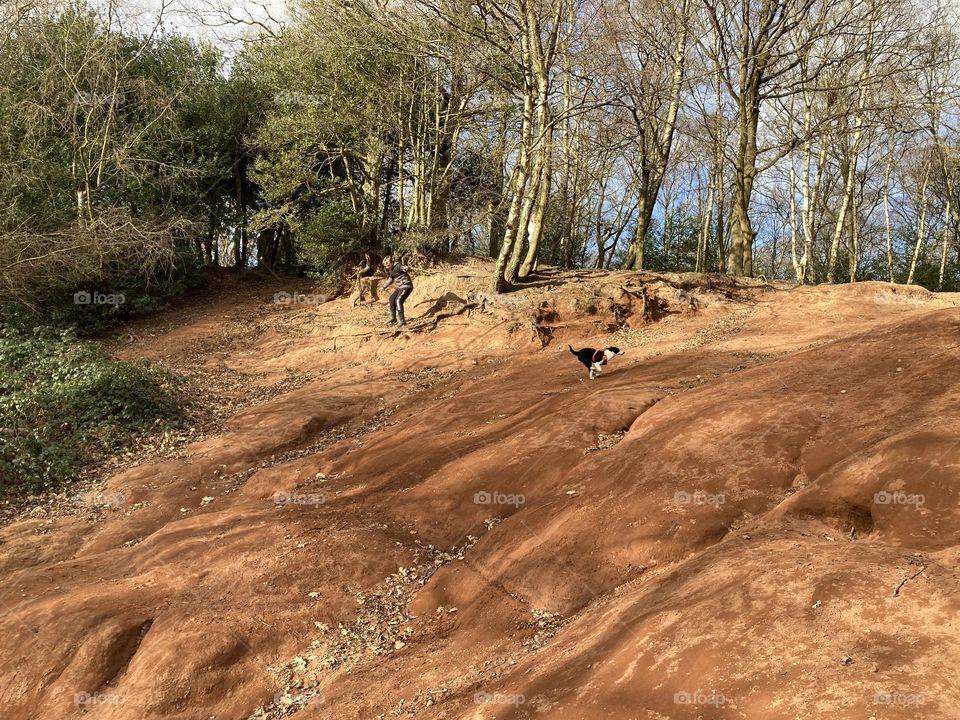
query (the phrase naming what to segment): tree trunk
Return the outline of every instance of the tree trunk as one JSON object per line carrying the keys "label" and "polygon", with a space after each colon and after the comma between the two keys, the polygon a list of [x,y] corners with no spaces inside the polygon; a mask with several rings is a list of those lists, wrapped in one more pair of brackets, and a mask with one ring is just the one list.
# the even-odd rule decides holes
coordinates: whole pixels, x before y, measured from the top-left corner
{"label": "tree trunk", "polygon": [[919,203],[920,208],[917,226],[915,245],[910,264],[907,282],[908,285],[913,284],[915,272],[921,249],[925,242],[926,236],[927,191],[928,184],[930,173],[930,163],[928,162],[926,166],[923,180],[921,185]]}
{"label": "tree trunk", "polygon": [[709,240],[712,222],[714,195],[713,180],[713,173],[711,173],[707,186],[705,203],[706,209],[700,211],[700,229],[695,270],[697,272],[706,272],[709,253]]}
{"label": "tree trunk", "polygon": [[890,179],[893,162],[893,142],[891,138],[891,146],[889,152],[884,174],[883,195],[885,228],[886,252],[889,282],[895,282],[894,258],[892,242],[891,221],[889,193],[890,185]]}
{"label": "tree trunk", "polygon": [[848,230],[849,234],[848,253],[848,274],[850,283],[856,282],[860,250],[858,221],[857,214],[857,200],[855,187],[851,187],[850,208],[848,215]]}
{"label": "tree trunk", "polygon": [[790,234],[790,245],[791,259],[797,284],[803,284],[804,280],[803,264],[798,257],[796,213],[796,170],[793,156],[789,157],[790,162],[789,177],[789,221],[788,225]]}
{"label": "tree trunk", "polygon": [[542,162],[538,159],[534,163],[531,175],[530,183],[523,200],[516,229],[512,250],[505,274],[505,279],[508,284],[515,284],[518,277],[519,268],[521,261],[521,254],[528,236],[531,218],[536,201],[539,194],[539,187],[542,181]]}
{"label": "tree trunk", "polygon": [[[653,205],[650,199],[650,191],[643,189],[646,184],[649,189],[649,182],[642,178],[641,180],[637,207],[638,215],[627,256],[624,265],[625,269],[632,270],[643,270],[645,251],[650,225],[652,221]],[[646,175],[646,170],[641,172]],[[659,187],[656,193],[659,194]]]}
{"label": "tree trunk", "polygon": [[548,206],[551,181],[550,154],[549,144],[543,151],[546,156],[542,163],[539,183],[538,194],[530,219],[528,227],[528,250],[525,258],[519,270],[519,278],[528,278],[536,258],[540,241],[542,237],[544,217]]}
{"label": "tree trunk", "polygon": [[941,260],[939,269],[938,284],[938,290],[942,290],[944,283],[947,256],[948,252],[949,232],[951,219],[951,201],[948,197],[947,201],[944,222]]}
{"label": "tree trunk", "polygon": [[237,270],[244,269],[246,258],[246,200],[244,190],[242,159],[239,149],[234,172],[235,179],[236,225],[234,232],[234,265]]}
{"label": "tree trunk", "polygon": [[530,144],[532,136],[532,99],[529,93],[525,93],[520,138],[520,147],[516,166],[512,174],[510,192],[511,199],[494,274],[493,291],[497,293],[504,292],[508,286],[506,275],[514,244],[519,238],[519,227],[520,218],[531,170]]}
{"label": "tree trunk", "polygon": [[760,99],[760,78],[755,72],[743,82],[739,107],[739,128],[737,153],[734,163],[734,185],[733,214],[731,220],[731,241],[728,257],[728,274],[749,277],[753,275],[753,246],[755,234],[749,214],[756,171],[757,147],[757,132],[759,121]]}

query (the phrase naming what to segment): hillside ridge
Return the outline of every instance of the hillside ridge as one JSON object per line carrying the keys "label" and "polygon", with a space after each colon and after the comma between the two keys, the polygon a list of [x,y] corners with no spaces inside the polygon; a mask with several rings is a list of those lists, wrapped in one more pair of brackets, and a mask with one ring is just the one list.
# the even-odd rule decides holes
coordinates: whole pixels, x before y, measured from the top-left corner
{"label": "hillside ridge", "polygon": [[[180,433],[114,462],[111,471],[0,526],[0,626],[7,651],[0,660],[0,704],[5,718],[510,718],[953,718],[960,696],[956,683],[960,512],[960,296],[883,283],[809,287],[711,276],[545,269],[526,287],[496,297],[485,292],[490,262],[475,259],[418,273],[408,307],[411,331],[386,327],[384,304],[323,297],[305,282],[274,278],[226,279],[212,292],[129,326],[108,344],[117,357],[149,359],[184,375],[194,422]],[[567,345],[624,348],[595,382],[567,351]],[[277,292],[305,299],[275,303]]]}

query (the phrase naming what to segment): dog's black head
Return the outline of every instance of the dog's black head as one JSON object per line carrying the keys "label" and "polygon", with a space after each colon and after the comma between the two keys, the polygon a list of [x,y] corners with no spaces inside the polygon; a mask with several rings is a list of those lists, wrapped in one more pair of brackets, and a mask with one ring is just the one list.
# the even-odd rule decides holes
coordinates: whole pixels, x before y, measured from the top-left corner
{"label": "dog's black head", "polygon": [[617,347],[613,346],[609,346],[611,347],[606,348],[607,351],[615,355],[620,355],[624,354],[622,350]]}

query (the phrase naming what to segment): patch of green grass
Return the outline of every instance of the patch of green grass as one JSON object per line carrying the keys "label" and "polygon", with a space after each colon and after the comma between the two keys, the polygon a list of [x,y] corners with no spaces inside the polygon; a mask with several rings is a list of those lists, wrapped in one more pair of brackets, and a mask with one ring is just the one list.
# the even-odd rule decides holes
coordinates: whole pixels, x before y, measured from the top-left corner
{"label": "patch of green grass", "polygon": [[26,330],[0,325],[0,496],[31,494],[56,489],[76,476],[81,468],[119,451],[143,434],[175,426],[181,419],[176,377],[144,363],[115,362],[99,345],[78,340],[72,331],[57,331],[44,327]]}

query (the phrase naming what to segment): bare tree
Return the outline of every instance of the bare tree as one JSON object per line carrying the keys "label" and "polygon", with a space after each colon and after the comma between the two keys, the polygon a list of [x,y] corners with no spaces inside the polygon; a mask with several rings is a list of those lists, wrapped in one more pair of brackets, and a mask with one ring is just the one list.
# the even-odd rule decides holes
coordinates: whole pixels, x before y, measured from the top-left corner
{"label": "bare tree", "polygon": [[692,23],[692,0],[681,0],[676,7],[671,4],[646,0],[637,0],[608,8],[604,19],[608,33],[607,40],[615,45],[614,85],[619,87],[616,101],[628,109],[634,123],[632,138],[638,148],[637,216],[624,267],[634,269],[643,268],[645,246],[653,213],[669,162],[685,83]]}

